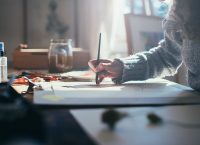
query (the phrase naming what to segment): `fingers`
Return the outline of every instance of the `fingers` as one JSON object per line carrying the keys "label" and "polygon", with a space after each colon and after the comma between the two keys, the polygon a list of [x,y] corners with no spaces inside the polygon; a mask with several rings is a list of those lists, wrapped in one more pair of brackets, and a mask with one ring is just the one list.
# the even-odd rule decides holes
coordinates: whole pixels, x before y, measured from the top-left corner
{"label": "fingers", "polygon": [[99,77],[97,81],[97,85],[98,85],[103,81],[104,77]]}
{"label": "fingers", "polygon": [[104,71],[97,72],[100,79],[101,78],[116,78],[117,76],[116,77],[115,73],[111,73],[107,71],[104,70]]}
{"label": "fingers", "polygon": [[98,74],[97,84],[99,84],[106,78],[113,78],[111,79],[116,78],[119,76],[115,73],[111,73],[105,70],[103,71],[97,72]]}
{"label": "fingers", "polygon": [[119,69],[118,71],[119,67],[118,64],[114,63],[113,62],[113,61],[105,59],[101,59],[99,65],[98,63],[98,67],[96,64],[97,62],[96,60],[92,60],[88,62],[89,67],[96,73],[98,73],[97,85],[98,84],[100,84],[104,79],[105,78],[115,78],[119,77]]}
{"label": "fingers", "polygon": [[[97,72],[97,68],[96,70],[97,65],[97,61],[95,60],[90,60],[88,63],[89,67],[95,72]],[[110,63],[113,61],[106,59],[100,59],[100,63]]]}
{"label": "fingers", "polygon": [[100,63],[96,68],[97,71],[100,72],[106,70],[108,72],[112,72],[112,63]]}
{"label": "fingers", "polygon": [[98,77],[97,84],[100,84],[104,79],[105,78],[109,76],[107,72],[105,71],[101,71],[103,72],[96,72],[98,73]]}
{"label": "fingers", "polygon": [[89,61],[88,64],[91,70],[95,72],[98,72],[96,70],[96,66],[93,64],[95,64],[94,61]]}

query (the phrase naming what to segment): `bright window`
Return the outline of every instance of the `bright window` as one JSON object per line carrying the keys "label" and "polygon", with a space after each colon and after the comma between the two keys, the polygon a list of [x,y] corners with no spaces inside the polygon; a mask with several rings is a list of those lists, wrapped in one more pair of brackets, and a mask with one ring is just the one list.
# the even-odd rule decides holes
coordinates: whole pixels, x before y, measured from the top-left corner
{"label": "bright window", "polygon": [[152,16],[165,17],[165,16],[169,10],[170,6],[170,4],[169,0],[167,0],[164,2],[162,2],[158,0],[127,0],[123,1],[125,2],[125,13],[130,13],[130,12],[137,15],[145,15]]}

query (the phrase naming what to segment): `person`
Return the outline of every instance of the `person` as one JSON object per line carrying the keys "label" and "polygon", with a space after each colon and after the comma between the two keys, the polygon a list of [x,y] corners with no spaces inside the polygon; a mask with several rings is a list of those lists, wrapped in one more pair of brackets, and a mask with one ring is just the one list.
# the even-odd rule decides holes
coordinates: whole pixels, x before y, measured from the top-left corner
{"label": "person", "polygon": [[153,48],[148,51],[139,53],[125,58],[117,58],[113,60],[109,60],[105,59],[100,60],[100,64],[96,67],[96,60],[90,60],[88,63],[91,69],[95,72],[105,72],[99,75],[99,84],[106,77],[112,78],[115,83],[123,83],[127,81],[134,80],[145,80],[151,78],[170,76],[175,74],[183,62],[185,64],[187,71],[187,76],[188,84],[193,88],[200,91],[200,9],[199,11],[200,1],[198,0],[173,0],[173,3],[169,13],[163,22],[164,39],[160,41],[157,47]]}

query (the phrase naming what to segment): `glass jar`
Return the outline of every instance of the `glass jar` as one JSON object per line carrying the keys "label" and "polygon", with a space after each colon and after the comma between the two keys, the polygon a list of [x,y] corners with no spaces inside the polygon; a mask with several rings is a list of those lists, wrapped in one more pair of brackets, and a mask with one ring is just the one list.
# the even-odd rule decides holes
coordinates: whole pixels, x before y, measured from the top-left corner
{"label": "glass jar", "polygon": [[48,56],[49,64],[49,72],[52,73],[62,73],[68,71],[72,69],[73,57],[72,44],[72,40],[70,39],[52,39],[50,44]]}

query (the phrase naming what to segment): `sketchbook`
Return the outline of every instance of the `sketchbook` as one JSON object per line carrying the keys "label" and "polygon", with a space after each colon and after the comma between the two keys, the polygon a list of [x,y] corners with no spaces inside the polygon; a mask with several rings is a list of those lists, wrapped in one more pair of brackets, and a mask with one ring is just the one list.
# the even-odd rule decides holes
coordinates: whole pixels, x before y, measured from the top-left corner
{"label": "sketchbook", "polygon": [[43,88],[43,90],[34,90],[34,96],[33,100],[34,104],[41,105],[71,105],[69,106],[78,105],[82,105],[80,106],[89,105],[139,105],[150,105],[185,104],[196,104],[200,103],[200,94],[194,91],[190,88],[168,81],[164,80],[150,80],[146,81],[133,81],[120,85],[116,85],[111,82],[105,82],[100,85],[97,85],[93,82],[45,82],[40,84]]}

